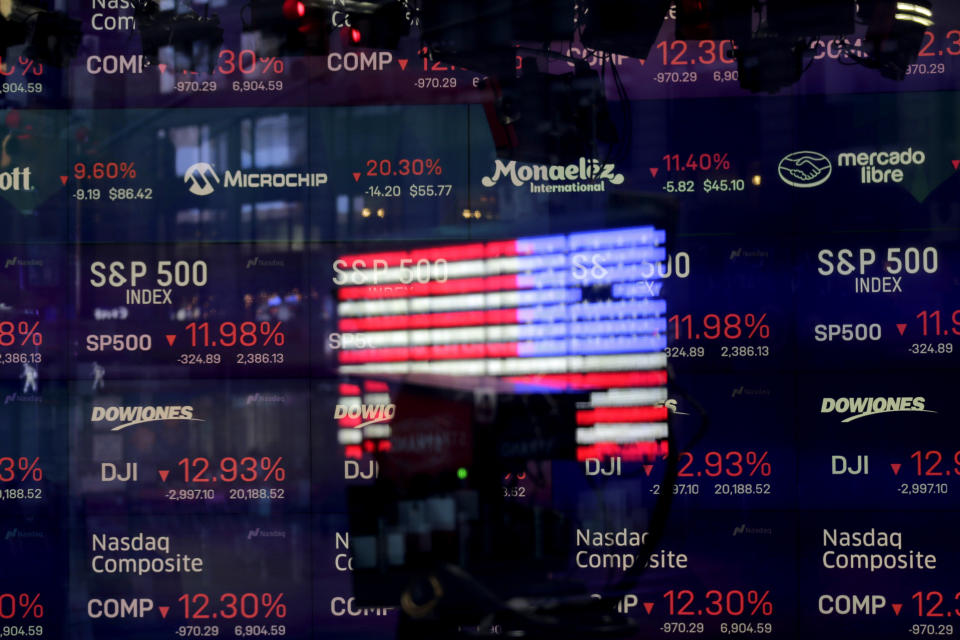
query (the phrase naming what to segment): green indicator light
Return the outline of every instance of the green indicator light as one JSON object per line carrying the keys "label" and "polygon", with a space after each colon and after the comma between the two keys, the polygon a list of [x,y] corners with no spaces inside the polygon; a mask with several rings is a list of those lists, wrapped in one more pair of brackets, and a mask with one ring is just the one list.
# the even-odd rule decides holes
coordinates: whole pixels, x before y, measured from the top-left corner
{"label": "green indicator light", "polygon": [[462,480],[466,479],[468,475],[468,472],[466,468],[460,467],[457,472],[457,477]]}

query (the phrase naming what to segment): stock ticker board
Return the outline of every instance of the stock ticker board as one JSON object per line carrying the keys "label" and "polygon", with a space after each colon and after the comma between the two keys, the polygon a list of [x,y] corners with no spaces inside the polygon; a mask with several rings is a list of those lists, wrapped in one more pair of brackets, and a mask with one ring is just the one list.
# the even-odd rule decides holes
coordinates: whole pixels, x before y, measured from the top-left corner
{"label": "stock ticker board", "polygon": [[[732,40],[677,40],[673,6],[646,57],[602,56],[579,41],[552,44],[542,68],[557,75],[585,67],[600,73],[619,144],[552,163],[506,158],[489,120],[495,101],[488,75],[427,55],[416,26],[392,48],[352,47],[351,2],[330,2],[324,55],[264,54],[251,26],[257,4],[229,0],[179,7],[179,15],[217,15],[224,42],[212,48],[162,46],[148,56],[137,3],[125,0],[71,0],[51,8],[77,22],[76,51],[57,67],[23,43],[2,50],[0,72],[0,638],[104,639],[246,638],[756,638],[895,639],[960,635],[960,406],[957,401],[960,342],[960,8],[941,1],[899,83],[856,63],[857,52],[830,37],[809,39],[800,80],[772,95],[743,90]],[[0,6],[5,30],[16,15]]]}

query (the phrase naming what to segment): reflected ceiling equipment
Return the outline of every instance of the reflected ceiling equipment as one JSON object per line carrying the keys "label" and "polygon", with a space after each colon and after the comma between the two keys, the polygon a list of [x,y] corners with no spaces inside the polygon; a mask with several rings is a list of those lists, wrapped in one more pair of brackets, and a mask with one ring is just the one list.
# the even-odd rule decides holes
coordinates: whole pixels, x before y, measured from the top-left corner
{"label": "reflected ceiling equipment", "polygon": [[748,38],[752,31],[753,0],[678,0],[676,4],[676,40],[736,40]]}
{"label": "reflected ceiling equipment", "polygon": [[766,14],[768,27],[783,37],[804,37],[817,38],[829,35],[846,35],[854,32],[855,26],[856,5],[855,0],[766,0]]}
{"label": "reflected ceiling equipment", "polygon": [[879,71],[882,76],[895,80],[903,80],[909,65],[916,61],[924,40],[924,32],[935,23],[931,3],[927,0],[914,0],[910,2],[903,2],[892,0],[866,0],[859,4],[859,15],[867,24],[867,30],[864,42],[863,51],[867,56],[860,58],[861,64]]}
{"label": "reflected ceiling equipment", "polygon": [[0,5],[3,9],[0,19],[0,53],[5,54],[7,48],[27,43],[24,55],[36,61],[58,67],[64,65],[68,59],[75,55],[82,37],[81,23],[62,12],[49,10],[45,4],[25,2],[21,0],[15,0],[8,5]]}
{"label": "reflected ceiling equipment", "polygon": [[804,69],[803,54],[809,47],[803,40],[794,40],[773,35],[773,36],[753,38],[739,43],[735,53],[739,77],[739,82],[741,87],[755,93],[764,92],[774,93],[799,81]]}
{"label": "reflected ceiling equipment", "polygon": [[330,11],[319,5],[301,0],[286,0],[282,3],[275,0],[251,0],[241,13],[244,33],[259,33],[259,43],[255,46],[258,55],[326,55],[329,51],[329,33],[331,29]]}
{"label": "reflected ceiling equipment", "polygon": [[485,105],[487,118],[493,135],[498,157],[528,162],[555,164],[573,162],[582,157],[597,157],[597,143],[612,144],[617,141],[617,133],[610,116],[603,86],[598,73],[581,61],[577,63],[574,72],[566,74],[549,74],[538,70],[535,58],[524,58],[520,78],[502,77],[490,82],[496,98],[493,103]]}
{"label": "reflected ceiling equipment", "polygon": [[352,46],[382,49],[398,49],[400,39],[408,35],[410,30],[409,10],[399,0],[391,0],[386,2],[359,2],[345,3],[345,9],[350,15],[349,42]]}
{"label": "reflected ceiling equipment", "polygon": [[136,4],[135,11],[137,27],[140,32],[143,54],[151,63],[159,63],[159,48],[170,46],[185,60],[186,67],[194,71],[197,67],[212,70],[223,42],[223,34],[218,15],[202,16],[193,11],[181,12],[175,9],[161,11],[158,4],[152,0]]}

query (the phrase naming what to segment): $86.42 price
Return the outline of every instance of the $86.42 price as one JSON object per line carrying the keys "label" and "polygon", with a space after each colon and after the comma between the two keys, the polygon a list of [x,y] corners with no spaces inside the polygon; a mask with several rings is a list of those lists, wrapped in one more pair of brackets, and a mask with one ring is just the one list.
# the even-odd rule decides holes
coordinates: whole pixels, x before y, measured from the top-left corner
{"label": "$86.42 price", "polygon": [[[153,200],[152,188],[112,187],[107,190],[106,194],[110,201],[131,200]],[[104,193],[101,189],[95,188],[79,188],[71,194],[71,198],[82,201],[97,201],[103,199]]]}

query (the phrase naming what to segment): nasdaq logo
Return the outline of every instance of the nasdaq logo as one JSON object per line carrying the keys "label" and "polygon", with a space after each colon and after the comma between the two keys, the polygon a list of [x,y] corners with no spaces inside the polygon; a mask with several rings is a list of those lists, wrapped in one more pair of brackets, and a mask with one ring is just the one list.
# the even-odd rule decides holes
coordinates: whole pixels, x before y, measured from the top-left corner
{"label": "nasdaq logo", "polygon": [[833,413],[844,414],[849,413],[854,414],[840,421],[845,423],[865,417],[882,413],[901,412],[916,412],[935,413],[937,412],[925,409],[925,397],[861,397],[835,398],[823,397],[820,411],[822,414]]}
{"label": "nasdaq logo", "polygon": [[212,194],[215,188],[214,183],[219,184],[220,180],[218,176],[211,165],[205,162],[199,162],[190,166],[186,171],[184,177],[184,183],[189,183],[189,192],[198,196],[206,196]]}
{"label": "nasdaq logo", "polygon": [[44,533],[40,531],[30,530],[25,531],[17,528],[7,530],[4,540],[8,541],[12,539],[33,538],[43,538],[45,537]]}
{"label": "nasdaq logo", "polygon": [[732,533],[732,537],[735,537],[739,535],[772,535],[773,533],[772,529],[766,528],[748,527],[745,523],[734,527]]}
{"label": "nasdaq logo", "polygon": [[17,257],[8,258],[5,263],[4,268],[16,267],[39,266],[43,266],[43,260],[37,259],[24,259]]}
{"label": "nasdaq logo", "polygon": [[832,165],[829,159],[824,155],[814,151],[798,151],[787,155],[780,162],[778,166],[778,174],[781,180],[788,185],[797,188],[812,188],[821,185],[830,178],[832,171]]}
{"label": "nasdaq logo", "polygon": [[282,530],[263,530],[259,528],[249,530],[247,536],[247,540],[251,540],[254,538],[264,537],[265,538],[286,538],[286,531]]}

